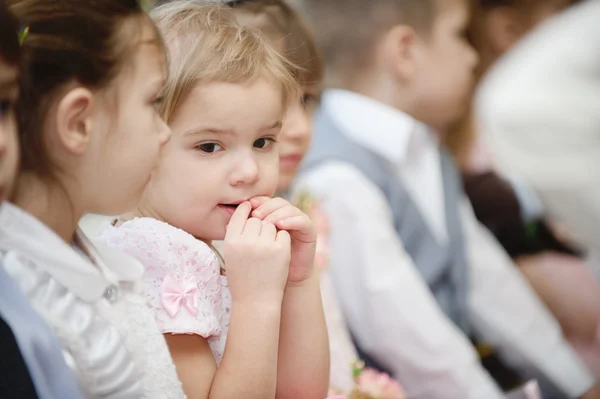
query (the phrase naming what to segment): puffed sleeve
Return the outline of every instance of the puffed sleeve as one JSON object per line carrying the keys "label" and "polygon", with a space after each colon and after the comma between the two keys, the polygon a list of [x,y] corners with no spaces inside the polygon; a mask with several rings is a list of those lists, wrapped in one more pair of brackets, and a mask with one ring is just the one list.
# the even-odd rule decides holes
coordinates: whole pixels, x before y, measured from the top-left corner
{"label": "puffed sleeve", "polygon": [[107,225],[100,236],[109,246],[123,251],[139,260],[145,268],[143,292],[151,307],[155,312],[159,327],[163,333],[182,334],[195,334],[207,338],[221,333],[221,319],[223,310],[220,279],[220,264],[213,250],[205,243],[185,232],[166,223],[151,218],[136,218],[117,227]]}

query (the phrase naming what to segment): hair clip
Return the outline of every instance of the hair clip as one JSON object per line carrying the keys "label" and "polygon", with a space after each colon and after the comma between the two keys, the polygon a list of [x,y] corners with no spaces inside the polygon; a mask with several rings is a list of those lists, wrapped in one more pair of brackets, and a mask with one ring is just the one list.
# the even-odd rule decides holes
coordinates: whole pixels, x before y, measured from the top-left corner
{"label": "hair clip", "polygon": [[23,26],[18,33],[18,36],[20,45],[22,45],[26,38],[27,38],[29,31],[29,26]]}

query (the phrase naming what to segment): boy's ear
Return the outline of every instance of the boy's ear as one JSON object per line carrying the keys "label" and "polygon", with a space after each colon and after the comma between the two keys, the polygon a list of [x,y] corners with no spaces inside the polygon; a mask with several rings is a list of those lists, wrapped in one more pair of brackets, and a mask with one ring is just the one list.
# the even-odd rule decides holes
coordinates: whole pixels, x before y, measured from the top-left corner
{"label": "boy's ear", "polygon": [[417,35],[413,28],[405,25],[397,25],[387,33],[382,44],[385,56],[385,61],[389,70],[393,71],[398,78],[402,80],[410,80],[416,71],[416,58],[415,47],[417,43]]}
{"label": "boy's ear", "polygon": [[520,25],[515,11],[508,7],[499,7],[490,11],[487,18],[487,32],[492,49],[496,54],[501,55],[508,51],[519,39],[521,35],[522,29]]}

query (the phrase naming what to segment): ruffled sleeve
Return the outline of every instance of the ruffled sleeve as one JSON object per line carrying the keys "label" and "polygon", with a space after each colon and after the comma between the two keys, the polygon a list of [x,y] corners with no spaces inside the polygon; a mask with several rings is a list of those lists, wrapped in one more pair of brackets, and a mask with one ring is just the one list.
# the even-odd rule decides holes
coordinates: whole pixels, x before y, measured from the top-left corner
{"label": "ruffled sleeve", "polygon": [[223,312],[220,278],[220,264],[215,254],[208,245],[185,232],[166,223],[151,218],[138,218],[116,227],[106,226],[99,237],[111,247],[119,249],[136,258],[144,265],[145,271],[143,279],[144,285],[143,292],[155,313],[160,330],[164,333],[181,334],[195,334],[207,338],[221,334],[221,319]]}

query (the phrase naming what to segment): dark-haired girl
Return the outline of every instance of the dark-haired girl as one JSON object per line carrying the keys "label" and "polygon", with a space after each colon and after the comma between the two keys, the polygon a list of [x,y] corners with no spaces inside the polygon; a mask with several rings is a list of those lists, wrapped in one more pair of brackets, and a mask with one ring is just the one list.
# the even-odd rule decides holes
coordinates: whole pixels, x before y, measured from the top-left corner
{"label": "dark-haired girl", "polygon": [[76,226],[83,213],[119,214],[135,206],[148,181],[161,146],[168,141],[171,132],[154,109],[165,77],[165,55],[160,35],[135,0],[82,1],[78,0],[10,0],[10,9],[26,28],[22,44],[21,74],[19,80],[20,97],[16,104],[21,161],[10,200],[0,212],[0,249],[5,268],[39,314],[59,338],[65,358],[74,371],[85,398],[184,398],[183,392],[163,336],[159,332],[153,315],[138,292],[138,280],[144,271],[141,265],[123,254],[93,245]]}

